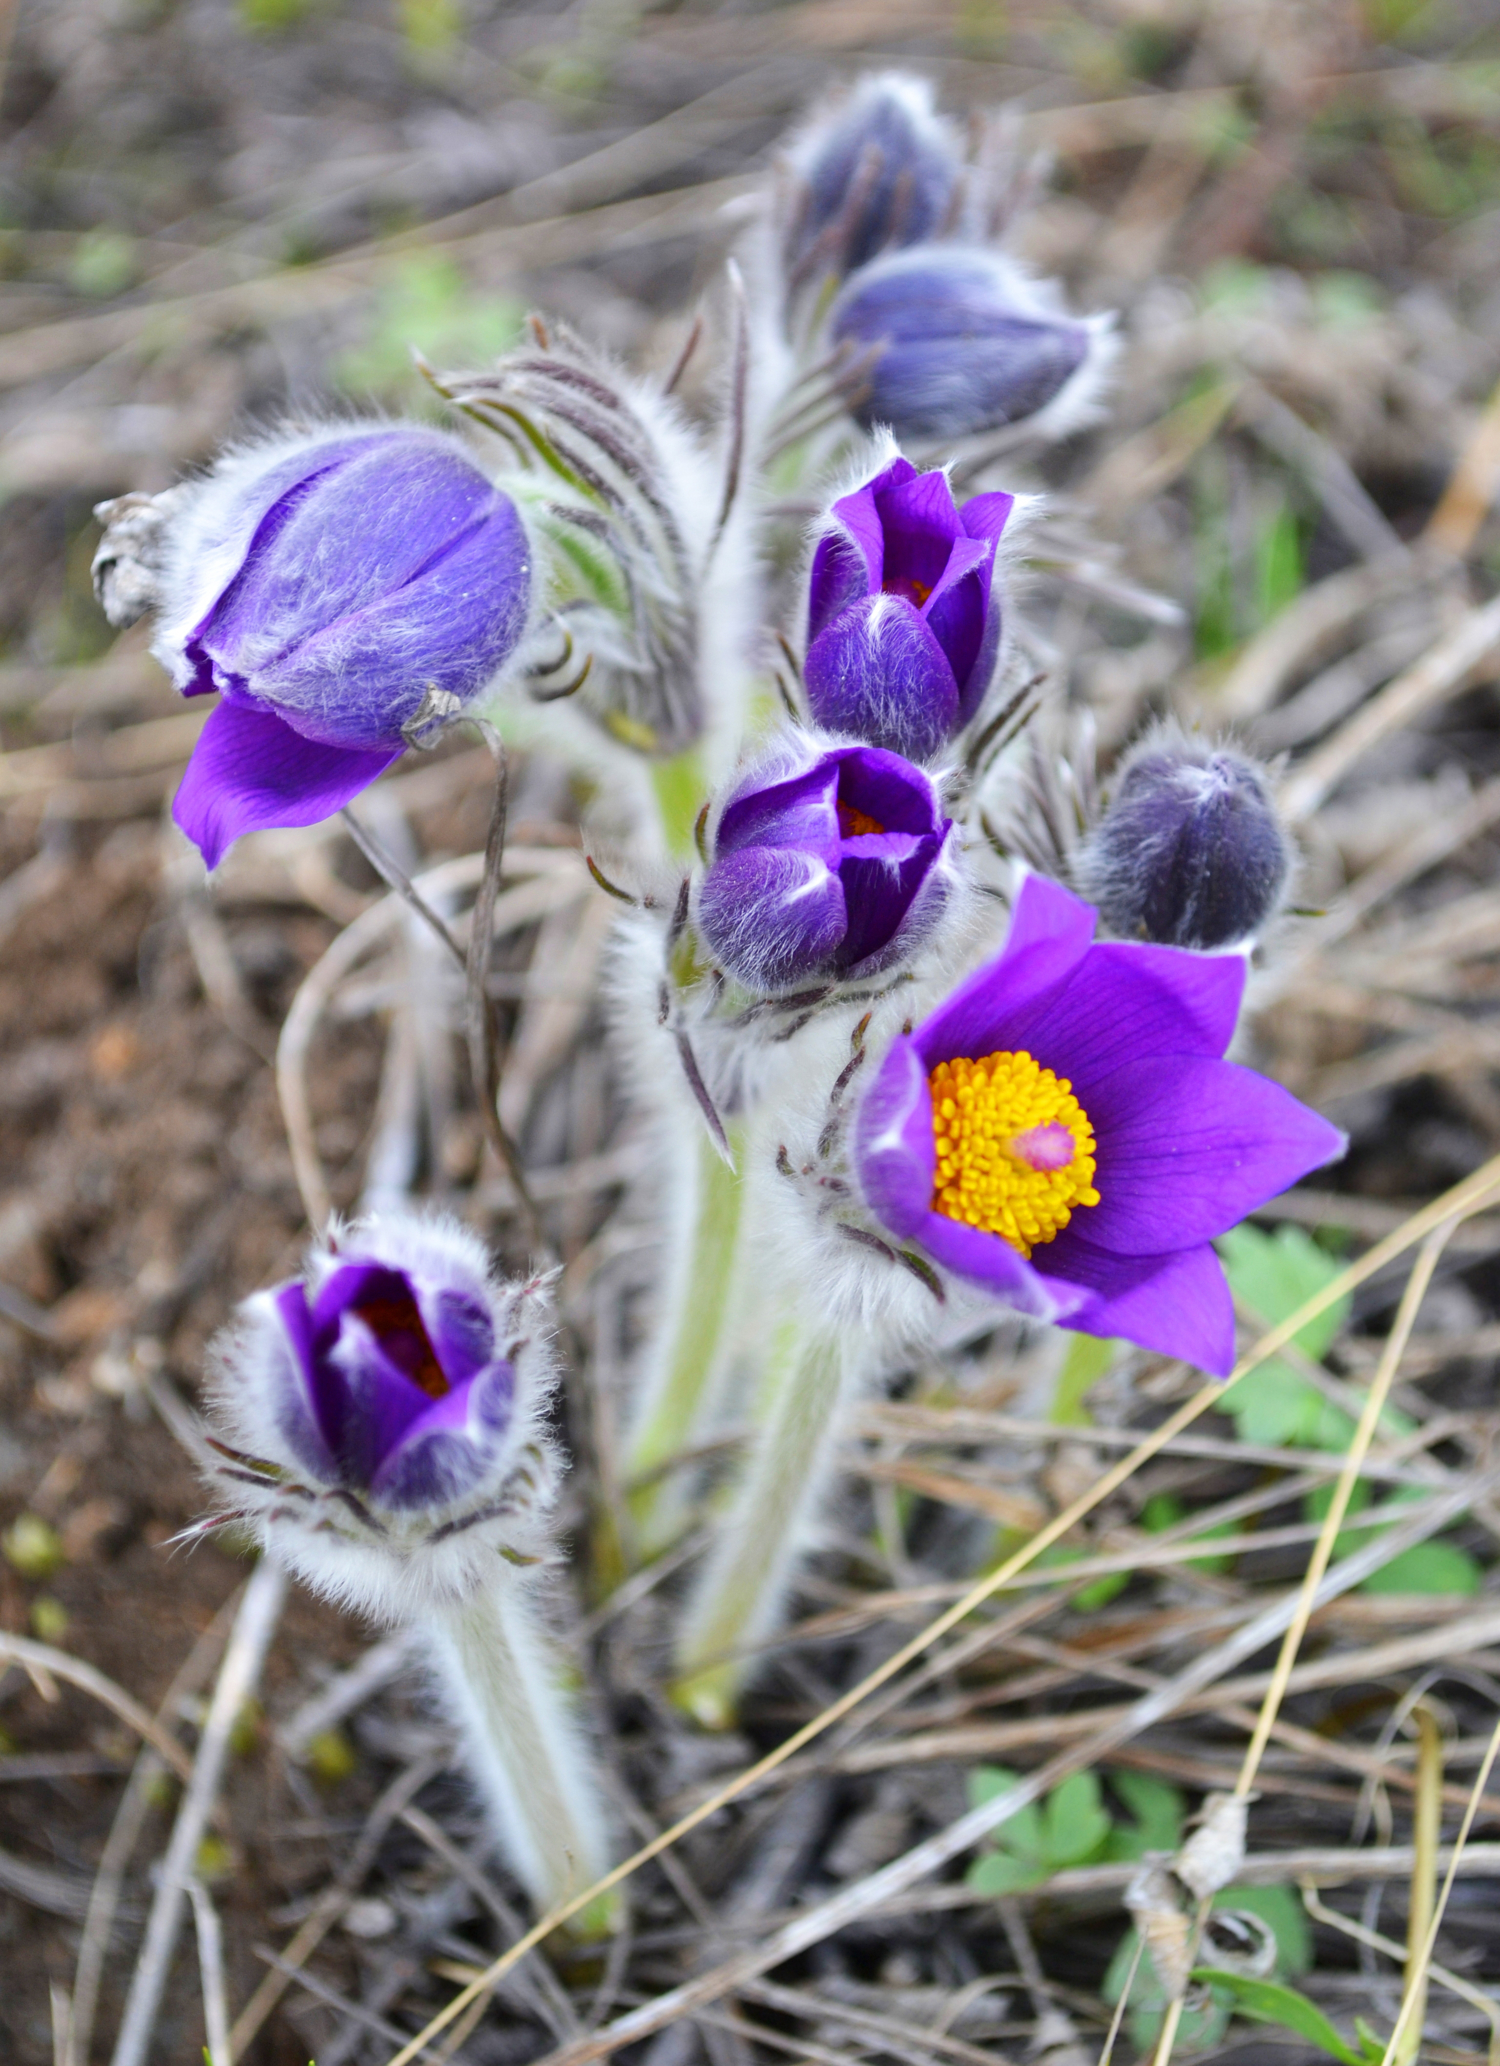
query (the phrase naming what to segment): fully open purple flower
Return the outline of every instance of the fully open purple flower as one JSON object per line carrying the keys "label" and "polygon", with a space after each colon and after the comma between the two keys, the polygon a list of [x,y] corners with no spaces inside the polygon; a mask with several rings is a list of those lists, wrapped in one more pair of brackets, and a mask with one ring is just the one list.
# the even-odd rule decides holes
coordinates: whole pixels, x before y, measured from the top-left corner
{"label": "fully open purple flower", "polygon": [[735,787],[716,820],[713,860],[698,891],[697,924],[718,964],[752,990],[768,995],[819,980],[873,976],[915,951],[936,926],[952,885],[955,829],[943,815],[936,787],[922,771],[890,752],[855,746],[816,752],[787,751],[762,765]]}
{"label": "fully open purple flower", "polygon": [[939,233],[953,211],[962,163],[952,131],[934,112],[930,86],[918,77],[893,73],[865,78],[844,103],[818,110],[790,156],[799,178],[798,206],[786,242],[789,269],[809,271],[820,257],[828,270],[842,273],[864,264],[884,248],[912,245]]}
{"label": "fully open purple flower", "polygon": [[975,714],[990,683],[1001,633],[1001,607],[993,582],[996,545],[1014,508],[1014,497],[998,491],[977,496],[958,508],[942,471],[921,472],[899,455],[867,484],[832,504],[834,526],[816,548],[810,579],[806,688],[815,720],[916,760],[932,758]]}
{"label": "fully open purple flower", "polygon": [[403,1513],[447,1507],[468,1495],[492,1472],[517,1423],[516,1370],[499,1338],[496,1299],[473,1238],[441,1222],[402,1218],[355,1229],[347,1249],[314,1253],[311,1282],[298,1279],[256,1296],[245,1307],[253,1353],[241,1352],[242,1382],[256,1397],[232,1401],[242,1414],[270,1420],[261,1446],[281,1446],[316,1483],[355,1494],[379,1509]]}
{"label": "fully open purple flower", "polygon": [[1234,1032],[1245,974],[1239,957],[1205,958],[1172,948],[1093,942],[1095,912],[1053,882],[1026,879],[1003,951],[888,1053],[859,1110],[854,1162],[869,1208],[889,1231],[1016,1310],[1098,1336],[1121,1336],[1221,1375],[1234,1365],[1233,1303],[1211,1241],[1283,1189],[1342,1152],[1344,1136],[1274,1082],[1221,1059]]}
{"label": "fully open purple flower", "polygon": [[186,696],[218,690],[223,698],[200,737],[174,803],[174,817],[213,867],[236,836],[253,829],[311,824],[333,813],[372,782],[404,750],[404,728],[432,699],[449,712],[469,701],[510,657],[526,626],[531,594],[530,548],[514,503],[488,480],[455,439],[422,427],[371,425],[297,436],[228,457],[172,517],[162,617],[153,648]]}
{"label": "fully open purple flower", "polygon": [[932,244],[880,258],[851,277],[830,314],[832,340],[860,348],[881,347],[854,413],[863,425],[888,424],[899,437],[952,438],[1022,422],[1055,403],[1056,432],[1072,426],[1063,401],[1083,396],[1092,362],[1101,356],[1104,334],[1099,325],[1071,319],[1001,254],[976,245]]}

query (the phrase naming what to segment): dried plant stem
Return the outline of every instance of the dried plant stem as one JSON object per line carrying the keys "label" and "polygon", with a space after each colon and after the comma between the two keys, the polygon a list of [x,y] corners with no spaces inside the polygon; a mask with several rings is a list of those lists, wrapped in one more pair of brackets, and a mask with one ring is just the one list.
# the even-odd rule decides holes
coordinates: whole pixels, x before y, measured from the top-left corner
{"label": "dried plant stem", "polygon": [[[1362,1926],[1320,1900],[1314,1880],[1307,1878],[1300,1880],[1300,1892],[1308,1915],[1352,1939],[1399,1962],[1404,1962],[1406,1948],[1385,1935]],[[1427,1963],[1428,1976],[1486,2017],[1491,2027],[1489,2066],[1500,2066],[1500,2006],[1482,1990],[1434,1961]],[[1496,1847],[1470,1845],[1462,1855],[1462,1869],[1486,1870],[1482,1864],[1475,1863],[1476,1856]],[[1366,1877],[1365,1854],[1359,1854],[1358,1876]],[[1403,1859],[1409,1871],[1414,1852],[1408,1846]],[[1451,1850],[1439,1856],[1439,1864],[1459,1855]]]}
{"label": "dried plant stem", "polygon": [[[875,1669],[777,1747],[612,1870],[597,1885],[545,1918],[448,2003],[387,2066],[406,2066],[555,1926],[625,1879],[784,1764],[913,1662],[1067,1533],[1222,1397],[1224,1384],[1208,1382],[1028,1542]],[[1308,1322],[1342,1301],[1351,1291],[1421,1241],[1432,1229],[1482,1203],[1500,1179],[1500,1157],[1495,1157],[1408,1220],[1336,1276],[1261,1339],[1237,1364],[1229,1382],[1260,1366],[1300,1333]],[[1280,1624],[1270,1635],[1257,1634],[1257,1648],[1281,1632]],[[1020,1788],[1001,1798],[1020,1806]],[[890,1892],[904,1891],[904,1878]]]}
{"label": "dried plant stem", "polygon": [[1409,1957],[1408,1976],[1397,2021],[1388,2043],[1382,2066],[1394,2066],[1409,2027],[1415,2029],[1420,2041],[1419,2009],[1416,1980],[1422,1980],[1422,1994],[1425,2001],[1425,1975],[1430,1969],[1437,1936],[1458,1870],[1459,1862],[1488,1783],[1489,1775],[1500,1752],[1500,1723],[1497,1723],[1465,1811],[1442,1888],[1422,1939],[1413,1976]]}
{"label": "dried plant stem", "polygon": [[[610,1847],[606,1812],[594,1786],[578,1722],[563,1689],[559,1664],[542,1629],[529,1582],[519,1573],[504,1572],[469,1602],[434,1613],[426,1633],[446,1704],[463,1728],[470,1764],[493,1811],[499,1842],[541,1913],[593,1886],[608,1869]],[[577,1928],[580,1935],[600,1935],[612,1927],[619,1904],[605,1897],[591,1907]]]}
{"label": "dried plant stem", "polygon": [[1411,2066],[1417,2057],[1424,2028],[1428,1983],[1428,1933],[1435,1910],[1437,1858],[1441,1829],[1443,1781],[1443,1746],[1440,1726],[1428,1703],[1418,1702],[1413,1712],[1418,1730],[1417,1788],[1413,1824],[1413,1865],[1409,1882],[1408,1925],[1404,1985],[1414,2004],[1399,2047],[1392,2045],[1396,2066]]}
{"label": "dried plant stem", "polygon": [[206,2066],[232,2066],[227,1995],[224,1970],[222,1927],[208,1890],[195,1875],[187,1882],[187,1891],[192,1902],[198,1945],[206,2040]]}
{"label": "dried plant stem", "polygon": [[779,1615],[787,1584],[805,1545],[807,1527],[835,1459],[840,1405],[848,1395],[854,1369],[841,1331],[827,1331],[795,1306],[767,1324],[771,1342],[759,1385],[761,1422],[748,1463],[717,1526],[711,1552],[684,1619],[677,1652],[678,1679],[673,1697],[708,1728],[728,1726],[740,1688],[754,1660],[746,1653],[769,1634]]}
{"label": "dried plant stem", "polygon": [[97,1669],[48,1645],[0,1631],[0,1660],[8,1659],[21,1665],[48,1700],[56,1698],[55,1678],[79,1687],[116,1713],[134,1732],[148,1742],[181,1779],[189,1778],[193,1764],[169,1732],[123,1689]]}
{"label": "dried plant stem", "polygon": [[191,1772],[165,1856],[111,2066],[144,2066],[149,2057],[155,2022],[181,1922],[183,1904],[202,1838],[221,1784],[233,1725],[257,1682],[282,1611],[288,1583],[285,1571],[268,1559],[262,1559],[245,1588]]}
{"label": "dried plant stem", "polygon": [[[100,1984],[127,1866],[149,1812],[152,1791],[164,1765],[156,1749],[148,1747],[140,1751],[124,1791],[99,1862],[86,1913],[73,1985],[67,2066],[88,2066]],[[213,1666],[238,1610],[242,1589],[235,1591],[199,1638],[170,1684],[157,1712],[157,1722],[164,1730],[184,1696],[195,1692]]]}

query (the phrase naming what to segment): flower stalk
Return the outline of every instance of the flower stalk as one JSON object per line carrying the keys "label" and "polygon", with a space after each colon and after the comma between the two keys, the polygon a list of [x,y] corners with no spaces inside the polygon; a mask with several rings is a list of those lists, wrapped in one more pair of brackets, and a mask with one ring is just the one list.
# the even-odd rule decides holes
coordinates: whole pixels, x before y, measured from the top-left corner
{"label": "flower stalk", "polygon": [[707,1564],[689,1605],[679,1642],[674,1699],[704,1726],[717,1729],[730,1725],[739,1693],[755,1665],[754,1647],[776,1627],[789,1581],[805,1549],[808,1532],[833,1466],[841,1411],[855,1375],[855,1359],[844,1331],[821,1324],[798,1299],[787,1303],[768,1330],[769,1345],[758,1389],[762,1415],[746,1467],[717,1523]]}

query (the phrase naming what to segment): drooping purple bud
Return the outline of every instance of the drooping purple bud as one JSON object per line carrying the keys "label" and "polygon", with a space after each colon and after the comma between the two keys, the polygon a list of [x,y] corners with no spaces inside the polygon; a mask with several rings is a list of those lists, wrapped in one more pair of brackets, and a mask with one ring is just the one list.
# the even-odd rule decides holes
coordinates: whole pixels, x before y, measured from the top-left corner
{"label": "drooping purple bud", "polygon": [[799,185],[785,242],[785,260],[790,274],[849,273],[886,249],[917,244],[944,230],[953,211],[962,170],[962,156],[951,126],[936,115],[928,82],[899,72],[865,77],[850,95],[815,110],[806,130],[788,154]]}
{"label": "drooping purple bud", "polygon": [[511,656],[527,626],[532,584],[528,539],[514,503],[487,478],[458,441],[433,429],[377,424],[298,434],[228,456],[166,514],[156,653],[186,696],[217,690],[223,698],[201,736],[174,805],[175,818],[213,867],[234,838],[252,829],[313,823],[341,807],[402,753],[406,728],[423,713],[454,715],[474,698]]}
{"label": "drooping purple bud", "polygon": [[1158,734],[1146,740],[1124,764],[1110,805],[1081,848],[1074,867],[1080,885],[1110,931],[1122,939],[1141,940],[1211,952],[1251,943],[1280,908],[1293,867],[1293,849],[1278,817],[1268,780],[1254,762],[1233,749]]}
{"label": "drooping purple bud", "polygon": [[993,673],[1000,642],[1002,611],[993,580],[996,545],[1014,508],[1014,497],[998,492],[976,496],[958,509],[942,471],[921,473],[899,456],[866,485],[835,502],[811,567],[805,682],[815,721],[917,761],[930,760],[977,713]]}
{"label": "drooping purple bud", "polygon": [[953,884],[955,828],[943,815],[937,790],[928,775],[893,753],[863,747],[809,748],[798,745],[764,762],[732,790],[714,826],[714,856],[697,893],[697,922],[703,940],[719,965],[751,991],[769,995],[825,980],[860,979],[888,968],[915,952],[936,927]]}
{"label": "drooping purple bud", "polygon": [[849,279],[830,313],[830,332],[834,342],[879,349],[853,413],[863,426],[889,425],[899,438],[954,438],[1035,419],[1037,430],[1059,436],[1086,420],[1110,352],[1107,321],[1070,318],[1056,299],[998,252],[974,245],[934,244],[880,258]]}
{"label": "drooping purple bud", "polygon": [[441,1517],[495,1484],[533,1430],[543,1377],[523,1357],[515,1290],[493,1284],[481,1244],[455,1222],[408,1213],[369,1219],[309,1256],[308,1274],[248,1299],[219,1356],[217,1397],[230,1431],[259,1455],[332,1492],[353,1495],[374,1513],[414,1522]]}

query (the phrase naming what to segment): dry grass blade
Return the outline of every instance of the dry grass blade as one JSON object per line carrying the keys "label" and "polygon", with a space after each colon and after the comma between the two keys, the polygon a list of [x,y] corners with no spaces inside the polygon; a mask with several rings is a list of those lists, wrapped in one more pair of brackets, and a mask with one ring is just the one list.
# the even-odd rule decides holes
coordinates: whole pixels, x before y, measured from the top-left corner
{"label": "dry grass blade", "polygon": [[53,1647],[0,1631],[0,1659],[9,1658],[36,1676],[43,1687],[49,1679],[61,1679],[86,1692],[116,1713],[135,1733],[152,1746],[181,1779],[191,1777],[192,1761],[159,1721],[105,1674]]}
{"label": "dry grass blade", "polygon": [[194,1872],[195,1859],[222,1781],[233,1727],[258,1680],[284,1604],[288,1581],[285,1571],[269,1561],[261,1561],[247,1585],[235,1621],[198,1748],[172,1832],[112,2060],[112,2066],[142,2066],[150,2056],[155,2022],[181,1920],[182,1904]]}

